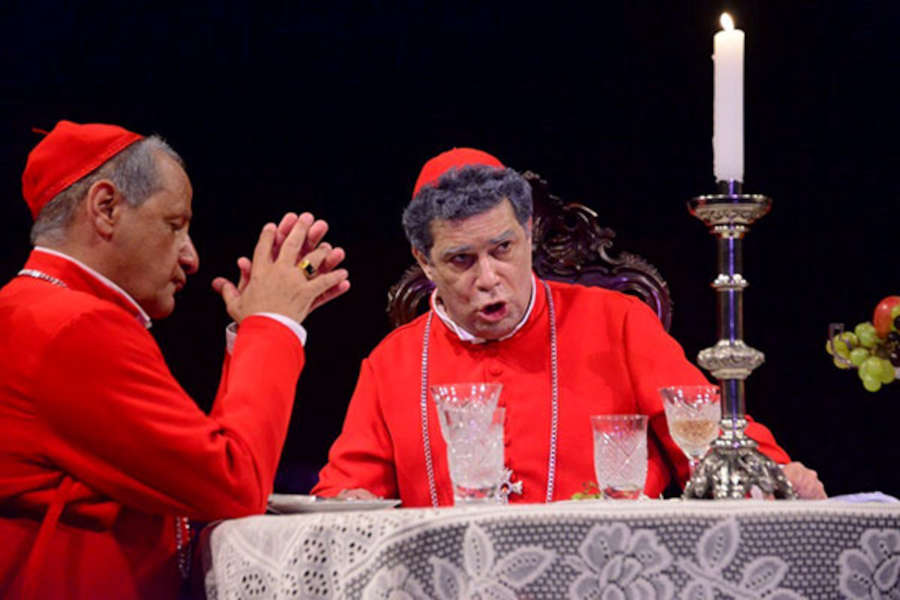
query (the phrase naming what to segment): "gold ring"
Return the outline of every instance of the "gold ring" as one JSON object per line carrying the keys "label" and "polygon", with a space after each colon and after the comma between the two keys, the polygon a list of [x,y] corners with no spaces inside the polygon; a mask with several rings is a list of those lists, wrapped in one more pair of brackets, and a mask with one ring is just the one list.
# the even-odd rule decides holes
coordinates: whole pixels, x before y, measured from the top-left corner
{"label": "gold ring", "polygon": [[308,259],[304,259],[296,266],[303,271],[304,275],[307,279],[311,279],[315,274],[316,270],[315,269]]}

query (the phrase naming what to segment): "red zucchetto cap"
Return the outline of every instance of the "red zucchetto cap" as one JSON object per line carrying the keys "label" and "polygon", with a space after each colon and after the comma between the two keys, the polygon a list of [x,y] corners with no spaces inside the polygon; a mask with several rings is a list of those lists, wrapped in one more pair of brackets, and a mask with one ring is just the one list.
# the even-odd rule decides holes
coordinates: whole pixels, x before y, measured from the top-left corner
{"label": "red zucchetto cap", "polygon": [[451,169],[471,165],[481,165],[499,168],[505,168],[503,164],[495,157],[485,152],[471,148],[455,148],[438,155],[425,163],[416,181],[412,196],[416,196],[422,187],[434,183],[444,174]]}
{"label": "red zucchetto cap", "polygon": [[22,178],[23,195],[35,220],[45,205],[60,192],[97,168],[131,144],[144,137],[117,126],[104,124],[82,124],[61,120],[38,144],[29,154]]}

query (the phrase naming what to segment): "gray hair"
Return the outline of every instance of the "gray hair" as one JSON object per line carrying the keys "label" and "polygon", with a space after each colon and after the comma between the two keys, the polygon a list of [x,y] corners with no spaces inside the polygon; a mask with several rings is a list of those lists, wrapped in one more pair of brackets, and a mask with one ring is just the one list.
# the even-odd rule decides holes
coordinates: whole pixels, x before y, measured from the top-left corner
{"label": "gray hair", "polygon": [[32,227],[30,237],[33,245],[40,239],[50,242],[63,242],[65,230],[71,222],[76,208],[86,195],[89,188],[96,182],[102,179],[110,180],[122,194],[128,205],[135,207],[140,205],[162,187],[157,167],[157,153],[162,152],[174,159],[179,165],[184,166],[183,159],[159,136],[153,135],[140,140],[130,145],[97,168],[60,192],[43,207]]}
{"label": "gray hair", "polygon": [[504,199],[509,199],[519,224],[525,227],[532,214],[532,196],[530,184],[515,170],[507,168],[502,169],[483,165],[469,165],[449,170],[438,179],[436,183],[423,187],[404,210],[402,222],[407,238],[413,247],[428,257],[434,242],[430,227],[433,220],[460,220],[483,213],[495,207]]}

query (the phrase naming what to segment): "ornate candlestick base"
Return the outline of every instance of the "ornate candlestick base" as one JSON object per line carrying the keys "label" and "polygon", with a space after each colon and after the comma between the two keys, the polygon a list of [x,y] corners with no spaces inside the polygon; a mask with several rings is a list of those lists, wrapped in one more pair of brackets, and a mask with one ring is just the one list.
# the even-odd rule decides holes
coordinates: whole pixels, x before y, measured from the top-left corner
{"label": "ornate candlestick base", "polygon": [[697,467],[685,489],[683,497],[725,499],[746,498],[754,486],[777,498],[795,498],[794,491],[776,463],[758,451],[756,442],[746,436],[744,381],[765,359],[764,354],[743,342],[743,290],[749,285],[742,275],[742,242],[752,223],[769,212],[772,202],[766,196],[742,194],[740,181],[719,182],[721,194],[696,197],[688,203],[690,212],[705,223],[717,238],[718,275],[711,286],[717,291],[717,331],[719,340],[713,347],[702,350],[698,356],[698,363],[719,379],[722,391],[722,406],[721,435],[712,445],[710,451]]}
{"label": "ornate candlestick base", "polygon": [[685,499],[740,499],[748,497],[753,486],[757,486],[764,493],[780,499],[791,499],[795,497],[791,484],[785,479],[780,466],[756,449],[756,442],[746,436],[742,430],[746,425],[746,420],[736,428],[730,430],[731,423],[723,421],[723,435],[713,443],[711,450],[698,466],[685,488],[683,495]]}

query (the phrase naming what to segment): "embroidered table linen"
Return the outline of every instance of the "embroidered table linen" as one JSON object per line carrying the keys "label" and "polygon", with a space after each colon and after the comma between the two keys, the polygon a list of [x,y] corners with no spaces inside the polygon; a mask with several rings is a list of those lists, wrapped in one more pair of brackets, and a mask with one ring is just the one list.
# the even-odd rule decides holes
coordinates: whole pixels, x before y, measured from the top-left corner
{"label": "embroidered table linen", "polygon": [[355,599],[545,599],[632,598],[665,599],[764,598],[771,600],[834,598],[900,598],[900,503],[854,503],[827,501],[578,501],[550,504],[257,516],[221,522],[202,538],[207,596],[224,600],[248,598]]}

